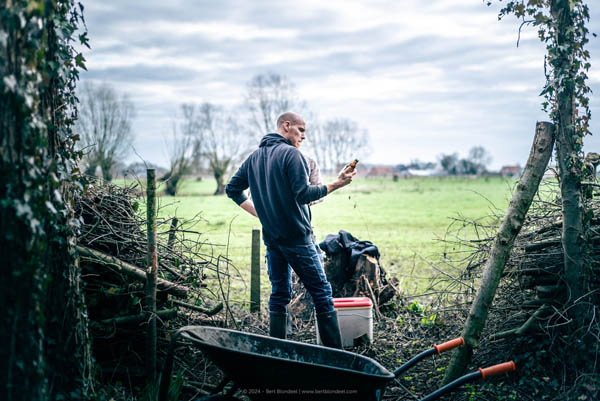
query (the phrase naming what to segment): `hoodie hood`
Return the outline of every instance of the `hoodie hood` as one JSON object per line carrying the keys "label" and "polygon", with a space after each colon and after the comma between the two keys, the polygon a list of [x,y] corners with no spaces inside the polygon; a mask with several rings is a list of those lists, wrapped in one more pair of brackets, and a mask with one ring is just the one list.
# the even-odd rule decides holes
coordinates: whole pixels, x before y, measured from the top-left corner
{"label": "hoodie hood", "polygon": [[273,146],[280,143],[285,143],[291,146],[291,142],[278,133],[269,133],[262,138],[260,142],[259,147],[264,147]]}

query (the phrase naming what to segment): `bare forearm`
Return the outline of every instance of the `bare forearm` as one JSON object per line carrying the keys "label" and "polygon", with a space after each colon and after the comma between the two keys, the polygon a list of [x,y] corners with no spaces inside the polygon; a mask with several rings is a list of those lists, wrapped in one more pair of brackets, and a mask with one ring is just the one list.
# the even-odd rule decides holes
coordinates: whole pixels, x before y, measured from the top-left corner
{"label": "bare forearm", "polygon": [[255,217],[258,217],[253,202],[249,199],[247,199],[239,205],[241,208],[247,212]]}
{"label": "bare forearm", "polygon": [[326,185],[327,189],[327,194],[328,194],[351,183],[352,179],[356,173],[355,171],[342,171],[338,177],[337,180],[331,183]]}
{"label": "bare forearm", "polygon": [[327,193],[328,195],[334,191],[344,186],[345,185],[342,185],[337,181],[334,182],[326,185],[327,187]]}

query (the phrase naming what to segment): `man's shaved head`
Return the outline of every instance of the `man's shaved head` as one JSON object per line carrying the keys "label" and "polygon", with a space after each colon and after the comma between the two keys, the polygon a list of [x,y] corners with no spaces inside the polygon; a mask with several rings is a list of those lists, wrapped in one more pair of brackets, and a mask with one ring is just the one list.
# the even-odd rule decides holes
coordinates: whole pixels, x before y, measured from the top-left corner
{"label": "man's shaved head", "polygon": [[277,132],[282,136],[289,140],[291,145],[299,148],[302,142],[305,138],[305,134],[306,126],[303,117],[296,113],[292,112],[285,112],[278,117],[277,122]]}
{"label": "man's shaved head", "polygon": [[302,117],[296,113],[292,112],[286,112],[282,114],[277,118],[277,127],[278,129],[283,125],[285,121],[290,121],[293,125],[299,123],[303,121]]}

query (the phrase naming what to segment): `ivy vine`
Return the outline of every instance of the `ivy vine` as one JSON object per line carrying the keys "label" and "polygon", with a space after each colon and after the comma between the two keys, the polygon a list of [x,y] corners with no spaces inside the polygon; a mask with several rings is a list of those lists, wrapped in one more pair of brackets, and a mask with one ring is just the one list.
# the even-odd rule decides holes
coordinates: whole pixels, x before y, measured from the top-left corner
{"label": "ivy vine", "polygon": [[[574,93],[574,118],[572,123],[568,121],[567,128],[572,129],[575,154],[571,154],[570,166],[580,173],[583,156],[583,138],[591,133],[589,127],[591,112],[589,105],[589,96],[591,89],[587,84],[588,72],[591,66],[589,52],[585,47],[589,40],[589,31],[586,25],[590,18],[588,6],[581,0],[560,0],[568,3],[569,15],[572,25],[563,37],[563,32],[559,32],[557,18],[552,17],[552,6],[561,1],[543,0],[516,0],[507,2],[505,6],[499,11],[499,19],[511,14],[521,20],[521,28],[526,25],[532,25],[538,29],[538,37],[546,46],[545,72],[546,82],[544,87],[540,94],[546,99],[542,104],[542,109],[549,114],[552,121],[556,124],[560,123],[558,108],[559,97],[569,93]],[[487,1],[487,6],[491,5],[492,1]]]}
{"label": "ivy vine", "polygon": [[[78,112],[75,90],[80,68],[85,68],[83,55],[75,49],[76,42],[89,47],[81,3],[71,0],[5,0],[0,8],[0,183],[0,219],[3,228],[0,233],[0,252],[8,263],[0,272],[2,287],[1,308],[8,312],[2,322],[5,329],[0,335],[0,341],[6,345],[2,368],[8,369],[1,382],[3,388],[14,389],[13,399],[46,399],[53,393],[58,400],[60,394],[70,394],[76,381],[80,386],[88,376],[84,335],[87,331],[82,297],[78,292],[78,276],[71,244],[74,240],[79,224],[73,215],[71,196],[74,190],[83,190],[84,183],[79,173],[78,164],[81,154],[74,149],[78,138],[72,128]],[[62,326],[67,324],[71,332],[65,333]],[[84,382],[80,389],[83,395],[87,386]],[[59,366],[65,370],[52,369]]]}

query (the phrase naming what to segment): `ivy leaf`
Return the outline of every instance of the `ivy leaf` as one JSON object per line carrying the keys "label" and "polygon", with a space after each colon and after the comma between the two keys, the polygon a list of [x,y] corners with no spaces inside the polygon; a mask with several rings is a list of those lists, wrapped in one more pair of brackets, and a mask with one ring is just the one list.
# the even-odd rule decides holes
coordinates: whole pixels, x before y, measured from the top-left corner
{"label": "ivy leaf", "polygon": [[15,202],[16,204],[16,208],[17,216],[20,217],[24,216],[24,215],[28,216],[28,217],[33,215],[33,212],[31,208],[28,203]]}
{"label": "ivy leaf", "polygon": [[10,90],[8,91],[14,92],[17,84],[16,78],[12,74],[3,78],[4,85]]}
{"label": "ivy leaf", "polygon": [[516,17],[520,17],[523,16],[525,13],[525,5],[523,4],[517,4],[514,8]]}
{"label": "ivy leaf", "polygon": [[32,232],[37,232],[39,228],[40,232],[41,230],[41,224],[39,220],[34,218],[32,218],[31,220],[30,218],[29,224]]}
{"label": "ivy leaf", "polygon": [[49,201],[46,201],[45,203],[49,211],[54,214],[57,214],[57,211],[53,204]]}
{"label": "ivy leaf", "polygon": [[549,18],[545,16],[544,15],[542,12],[538,12],[534,17],[536,26],[537,25],[540,25],[549,21]]}
{"label": "ivy leaf", "polygon": [[90,45],[89,44],[89,39],[87,36],[87,32],[84,33],[80,35],[79,36],[80,43],[84,45],[89,49],[91,49]]}
{"label": "ivy leaf", "polygon": [[87,69],[84,63],[86,61],[82,54],[80,53],[75,57],[76,65],[79,67],[87,71]]}

